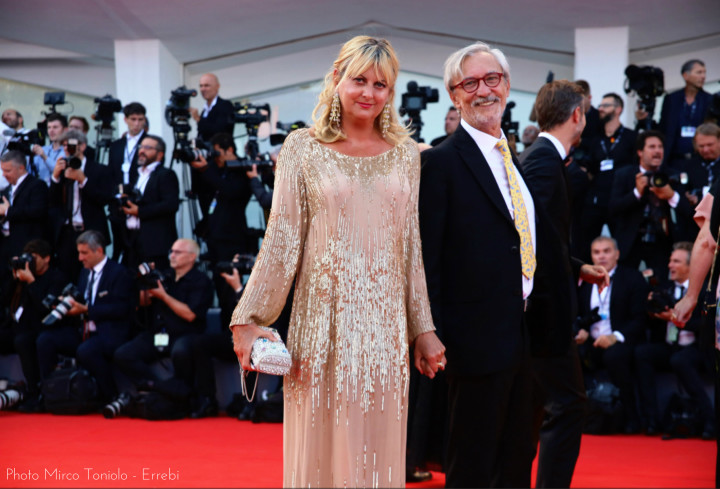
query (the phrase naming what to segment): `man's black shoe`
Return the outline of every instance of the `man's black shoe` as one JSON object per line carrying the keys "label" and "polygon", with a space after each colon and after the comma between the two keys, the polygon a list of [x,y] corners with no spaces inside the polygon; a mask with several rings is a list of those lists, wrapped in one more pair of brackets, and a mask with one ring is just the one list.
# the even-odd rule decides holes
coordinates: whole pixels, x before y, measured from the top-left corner
{"label": "man's black shoe", "polygon": [[208,397],[203,397],[200,402],[198,409],[191,413],[191,418],[196,419],[207,417],[212,417],[217,416],[219,410],[217,401]]}

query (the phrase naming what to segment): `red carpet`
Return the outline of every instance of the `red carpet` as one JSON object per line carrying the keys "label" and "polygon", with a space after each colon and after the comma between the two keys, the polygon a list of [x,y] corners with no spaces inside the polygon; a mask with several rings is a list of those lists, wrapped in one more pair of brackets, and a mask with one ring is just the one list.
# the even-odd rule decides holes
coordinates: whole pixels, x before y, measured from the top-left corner
{"label": "red carpet", "polygon": [[[207,419],[158,422],[128,419],[105,420],[101,415],[81,416],[25,415],[12,412],[0,412],[0,487],[45,487],[49,488],[82,487],[114,488],[119,487],[163,488],[186,487],[279,487],[282,483],[282,429],[280,424],[254,424],[225,417]],[[714,487],[715,443],[696,440],[663,441],[643,436],[588,436],[584,439],[572,487]],[[444,475],[435,473],[433,480],[419,484],[408,484],[408,487],[443,487]]]}

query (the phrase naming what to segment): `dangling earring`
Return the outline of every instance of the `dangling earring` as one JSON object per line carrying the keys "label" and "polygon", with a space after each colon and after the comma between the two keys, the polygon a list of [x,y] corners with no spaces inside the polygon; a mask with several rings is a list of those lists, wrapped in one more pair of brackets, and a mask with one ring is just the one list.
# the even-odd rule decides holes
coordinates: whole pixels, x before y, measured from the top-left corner
{"label": "dangling earring", "polygon": [[335,92],[332,99],[330,114],[330,122],[334,125],[339,126],[340,120],[340,100],[339,93]]}
{"label": "dangling earring", "polygon": [[390,105],[386,103],[382,112],[381,121],[381,132],[384,138],[387,134],[388,130],[390,126],[390,114],[391,110]]}

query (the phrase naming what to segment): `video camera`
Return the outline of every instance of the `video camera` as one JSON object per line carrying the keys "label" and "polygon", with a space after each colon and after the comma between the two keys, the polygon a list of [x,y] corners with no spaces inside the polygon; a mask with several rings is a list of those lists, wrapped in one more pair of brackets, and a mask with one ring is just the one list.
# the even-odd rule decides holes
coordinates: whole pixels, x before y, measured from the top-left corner
{"label": "video camera", "polygon": [[109,147],[113,137],[114,129],[113,125],[114,119],[114,114],[122,111],[122,105],[120,100],[116,99],[109,94],[102,97],[93,99],[96,106],[95,111],[90,118],[100,123],[96,127],[97,134],[96,147]]}
{"label": "video camera", "polygon": [[237,260],[229,261],[221,261],[216,264],[216,270],[218,274],[224,273],[232,275],[234,269],[237,269],[240,275],[250,274],[253,268],[256,258],[254,255],[248,254],[240,254]]}
{"label": "video camera", "polygon": [[174,137],[177,145],[178,143],[182,149],[190,145],[188,135],[191,129],[189,124],[190,114],[190,103],[189,98],[197,95],[197,91],[193,89],[188,89],[183,85],[172,91],[171,96],[166,104],[165,115],[166,122],[173,128]]}
{"label": "video camera", "polygon": [[25,132],[16,132],[11,130],[4,130],[4,136],[11,136],[7,146],[7,150],[16,150],[21,152],[27,156],[33,156],[32,147],[34,145],[38,145],[42,146],[44,143],[44,139],[40,134],[39,130],[35,129]]}
{"label": "video camera", "polygon": [[409,121],[409,125],[412,131],[411,137],[418,142],[425,142],[420,136],[421,128],[423,124],[420,115],[420,111],[426,109],[427,103],[434,103],[439,101],[439,94],[437,89],[426,86],[418,86],[417,81],[410,81],[407,85],[407,92],[402,95],[401,106],[398,113],[402,116],[408,116]]}
{"label": "video camera", "polygon": [[265,168],[270,168],[274,165],[268,154],[260,154],[257,140],[257,136],[259,127],[262,123],[270,120],[271,110],[269,104],[257,105],[238,103],[234,103],[234,122],[245,124],[248,139],[245,158],[232,161],[226,161],[226,167],[229,169],[237,169],[247,171],[251,169],[253,164],[257,165],[258,169]]}
{"label": "video camera", "polygon": [[276,133],[270,135],[270,145],[275,146],[280,145],[284,143],[284,141],[289,133],[297,129],[307,127],[304,121],[296,121],[292,123],[283,123],[279,121],[276,124],[276,128],[281,130],[285,132],[285,134]]}
{"label": "video camera", "polygon": [[42,301],[43,306],[52,310],[42,321],[43,326],[51,326],[65,317],[67,313],[72,307],[70,301],[71,297],[75,302],[83,304],[85,303],[83,295],[73,283],[68,283],[62,291],[58,298],[49,293]]}
{"label": "video camera", "polygon": [[515,121],[512,121],[511,109],[515,107],[516,103],[512,101],[508,101],[502,116],[501,123],[502,130],[505,134],[508,139],[513,136],[517,139],[518,132],[519,128],[519,122]]}
{"label": "video camera", "polygon": [[650,125],[655,109],[656,97],[664,94],[664,73],[660,68],[652,66],[638,66],[630,64],[625,70],[626,79],[624,89],[625,93],[629,94],[634,91],[640,99],[639,108],[647,112],[648,116],[646,122],[647,126],[646,129],[650,129]]}

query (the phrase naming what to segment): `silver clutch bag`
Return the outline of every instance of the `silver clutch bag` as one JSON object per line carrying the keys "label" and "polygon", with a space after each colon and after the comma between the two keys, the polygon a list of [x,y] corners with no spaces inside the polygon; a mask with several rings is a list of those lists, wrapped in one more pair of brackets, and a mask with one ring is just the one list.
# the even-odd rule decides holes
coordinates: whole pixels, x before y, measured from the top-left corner
{"label": "silver clutch bag", "polygon": [[[284,376],[289,373],[292,363],[290,354],[276,329],[268,327],[258,326],[262,329],[270,332],[278,341],[271,341],[266,338],[262,337],[257,338],[253,344],[250,357],[250,361],[251,369],[259,373]],[[249,372],[243,370],[241,365],[240,369],[242,393],[250,402],[254,398],[257,382],[257,377],[252,395],[248,398],[248,394],[245,379]]]}

